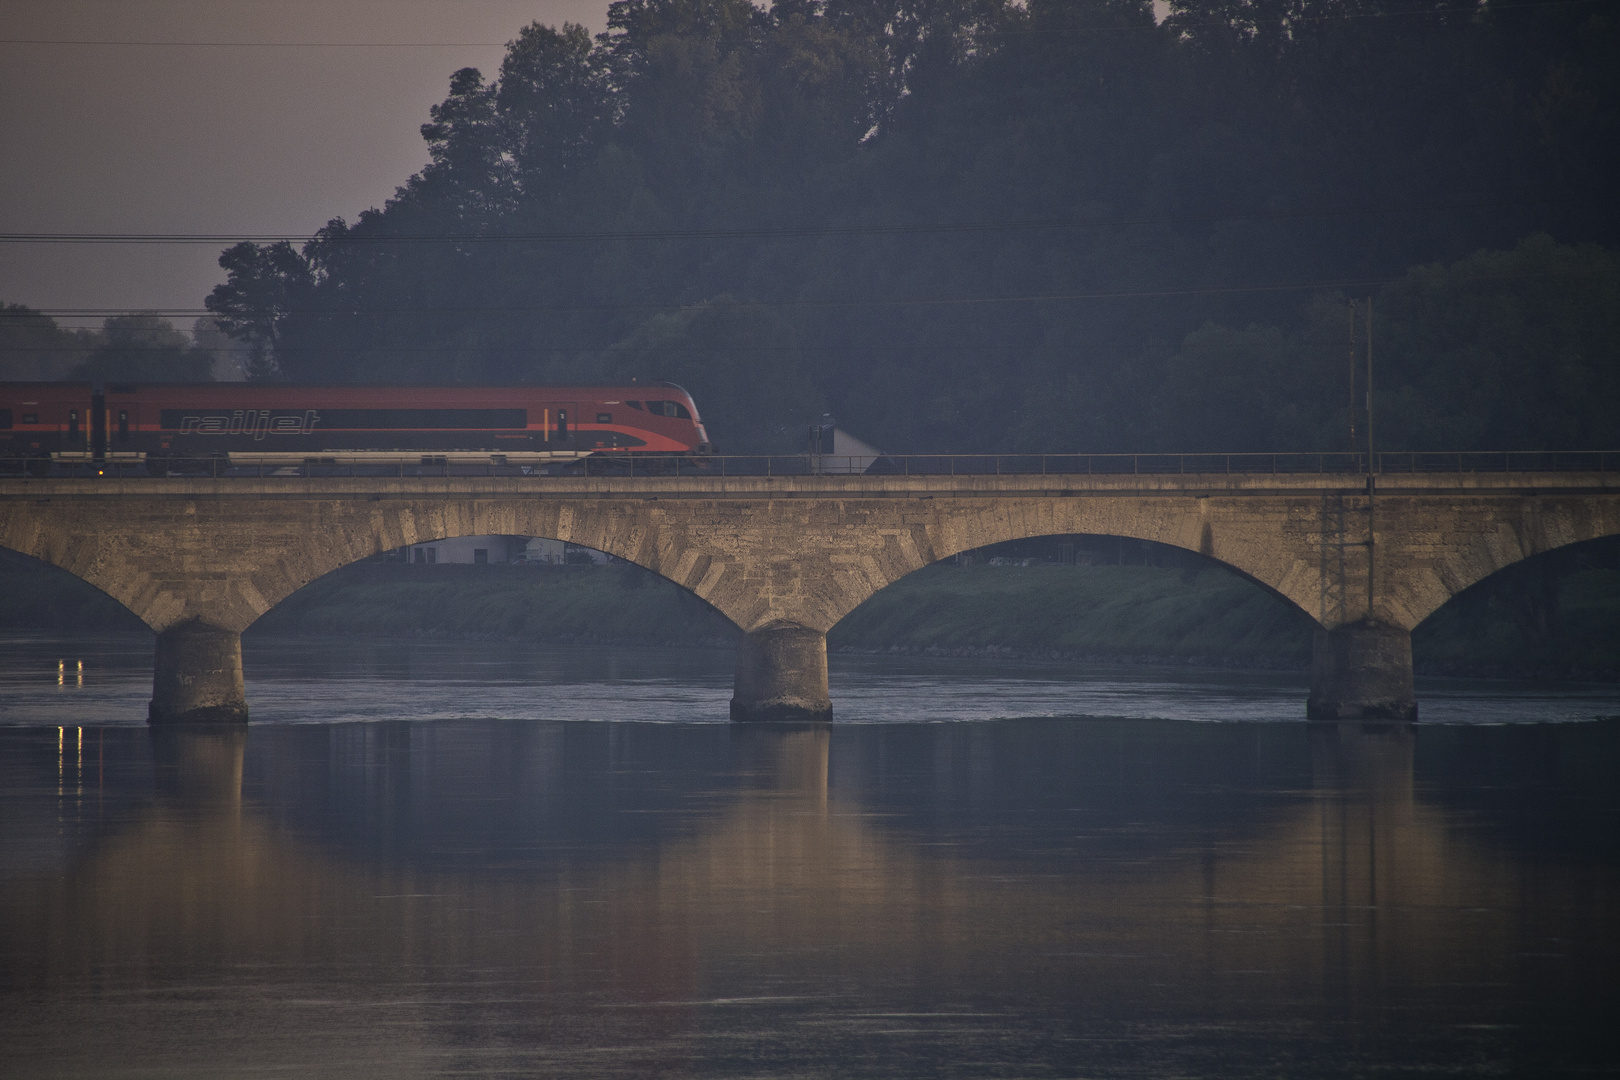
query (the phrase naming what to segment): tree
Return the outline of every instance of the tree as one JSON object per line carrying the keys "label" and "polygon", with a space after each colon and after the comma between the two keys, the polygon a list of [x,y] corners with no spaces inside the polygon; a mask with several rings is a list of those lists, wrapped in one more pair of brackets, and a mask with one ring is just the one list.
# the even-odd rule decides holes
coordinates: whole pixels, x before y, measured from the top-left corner
{"label": "tree", "polygon": [[218,264],[227,271],[227,282],[215,287],[205,301],[205,307],[216,316],[217,325],[247,349],[242,366],[249,380],[272,380],[291,364],[279,355],[284,344],[284,322],[297,311],[308,310],[312,303],[315,281],[311,264],[285,241],[264,246],[244,241],[223,252]]}
{"label": "tree", "polygon": [[246,374],[240,359],[242,350],[224,330],[213,317],[197,317],[193,322],[191,333],[193,340],[198,347],[208,352],[212,356],[211,370],[215,379],[221,381],[237,381],[244,378]]}
{"label": "tree", "polygon": [[62,379],[86,358],[98,341],[94,332],[64,330],[50,317],[23,305],[0,304],[0,381],[45,381]]}
{"label": "tree", "polygon": [[496,105],[497,86],[485,84],[481,73],[475,68],[463,68],[451,75],[449,97],[430,109],[431,121],[420,129],[429,146],[430,164],[408,182],[399,201],[416,204],[417,213],[427,211],[438,225],[459,230],[482,231],[511,210],[516,196],[514,151]]}
{"label": "tree", "polygon": [[595,49],[583,26],[566,22],[560,31],[534,22],[522,29],[503,60],[494,95],[519,194],[527,199],[554,198],[558,187],[574,179],[594,160],[614,112],[603,54]]}
{"label": "tree", "polygon": [[188,382],[211,381],[212,353],[200,347],[187,335],[179,331],[167,320],[156,316],[136,314],[110,317],[103,322],[102,341],[71,373],[70,377],[77,380],[145,382]]}
{"label": "tree", "polygon": [[674,380],[693,394],[712,438],[721,453],[789,453],[801,450],[807,426],[825,410],[825,404],[796,346],[791,326],[767,309],[723,296],[672,313],[657,315],[605,354],[603,375],[612,382]]}
{"label": "tree", "polygon": [[1547,450],[1608,449],[1620,444],[1620,256],[1594,245],[1560,245],[1545,235],[1535,235],[1508,251],[1483,251],[1450,264],[1436,263],[1418,267],[1382,290],[1375,308],[1375,357],[1380,423],[1390,449],[1504,449]]}
{"label": "tree", "polygon": [[[578,26],[522,28],[493,80],[464,68],[423,129],[429,160],[383,207],[329,223],[303,249],[232,249],[232,276],[214,298],[267,375],[359,381],[555,381],[594,377],[634,354],[639,374],[669,374],[714,332],[747,381],[783,380],[776,400],[823,404],[887,450],[1349,449],[1348,302],[1320,283],[1402,280],[1376,300],[1379,428],[1384,446],[1591,445],[1613,437],[1612,339],[1601,290],[1537,299],[1534,274],[1562,275],[1579,243],[1620,246],[1620,203],[1606,196],[1620,139],[1614,19],[1584,6],[1442,0],[1419,12],[1382,0],[1176,0],[1161,24],[1148,0],[782,0],[617,0],[594,44]],[[1525,270],[1506,253],[1537,230],[1559,237],[1561,253]],[[1512,298],[1486,286],[1504,273],[1521,279]],[[1479,251],[1498,253],[1472,278],[1461,268]],[[763,427],[751,434],[723,445],[767,445]],[[767,414],[727,403],[715,416]]]}

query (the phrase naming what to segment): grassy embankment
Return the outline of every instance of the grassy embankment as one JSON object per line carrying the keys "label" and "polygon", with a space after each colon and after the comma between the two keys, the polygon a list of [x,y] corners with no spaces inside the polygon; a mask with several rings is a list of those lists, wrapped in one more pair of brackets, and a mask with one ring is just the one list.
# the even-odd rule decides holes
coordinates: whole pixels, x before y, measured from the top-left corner
{"label": "grassy embankment", "polygon": [[411,636],[499,637],[559,642],[629,642],[655,644],[731,645],[737,631],[730,622],[688,591],[634,565],[539,567],[516,565],[410,565],[369,561],[329,574],[285,600],[255,624],[255,632]]}
{"label": "grassy embankment", "polygon": [[[872,598],[832,630],[832,649],[989,653],[1285,667],[1300,667],[1308,660],[1311,621],[1291,605],[1221,568],[1130,566],[961,566],[940,564],[911,575]],[[324,577],[280,604],[253,627],[252,634],[320,634],[515,638],[539,641],[729,645],[736,631],[724,618],[685,591],[634,566],[537,568],[518,566],[414,566],[366,561]],[[1488,591],[1471,590],[1429,619],[1413,636],[1419,669],[1620,677],[1620,571],[1588,568],[1563,578],[1560,589],[1562,625],[1556,638],[1538,644],[1527,639],[1506,604]],[[97,590],[58,571],[0,552],[0,626],[87,631],[140,629],[140,622]]]}
{"label": "grassy embankment", "polygon": [[1216,568],[1176,569],[1148,566],[1006,566],[937,564],[902,579],[847,616],[828,637],[832,648],[968,651],[1009,650],[1022,654],[1153,660],[1161,659],[1271,666],[1297,666],[1308,660],[1311,622],[1293,606],[1229,572]]}

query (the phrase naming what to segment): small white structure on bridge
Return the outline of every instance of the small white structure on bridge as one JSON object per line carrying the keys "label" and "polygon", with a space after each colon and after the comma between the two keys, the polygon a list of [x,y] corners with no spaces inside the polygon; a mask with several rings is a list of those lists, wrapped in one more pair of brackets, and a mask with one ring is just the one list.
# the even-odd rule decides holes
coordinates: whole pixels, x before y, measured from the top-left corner
{"label": "small white structure on bridge", "polygon": [[838,427],[825,423],[811,427],[810,454],[810,472],[814,474],[856,475],[865,473],[883,456],[882,452]]}
{"label": "small white structure on bridge", "polygon": [[455,537],[406,547],[406,561],[418,565],[448,563],[472,564],[495,563],[508,563],[522,560],[525,546],[529,541],[529,537],[497,535]]}

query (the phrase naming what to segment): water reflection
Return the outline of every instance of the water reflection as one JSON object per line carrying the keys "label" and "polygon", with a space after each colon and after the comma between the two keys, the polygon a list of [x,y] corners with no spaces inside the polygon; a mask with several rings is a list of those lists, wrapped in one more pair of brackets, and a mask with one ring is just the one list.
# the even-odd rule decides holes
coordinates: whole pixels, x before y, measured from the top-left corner
{"label": "water reflection", "polygon": [[[1614,1062],[1596,1034],[1614,998],[1616,888],[1612,841],[1547,860],[1477,820],[1513,815],[1448,804],[1470,777],[1470,755],[1500,754],[1489,731],[1458,749],[1455,732],[1418,752],[1433,730],[1044,722],[828,729],[483,723],[153,731],[149,786],[54,867],[0,885],[7,1075],[255,1072],[267,1062],[297,1072],[390,1076],[533,1071],[568,1074],[1027,1074],[1347,1075],[1471,1063],[1481,1071],[1540,1073]],[[1612,729],[1564,731],[1557,753],[1615,760]],[[1565,777],[1524,797],[1614,811],[1594,785],[1566,791]],[[11,778],[30,752],[16,738],[0,745]]]}
{"label": "water reflection", "polygon": [[153,726],[148,730],[152,745],[154,786],[169,807],[205,814],[225,810],[234,818],[241,810],[243,770],[248,733],[245,725],[228,724],[211,726]]}
{"label": "water reflection", "polygon": [[[487,641],[261,638],[249,633],[244,644],[245,673],[254,722],[294,723],[482,718],[616,721],[725,722],[733,688],[733,656],[728,649],[657,649]],[[1179,719],[1230,722],[1304,720],[1304,672],[1251,672],[1174,667],[834,653],[830,658],[830,677],[840,722],[911,723],[1050,716]],[[59,639],[0,632],[0,725],[145,724],[152,687],[152,635]],[[1568,684],[1425,678],[1418,680],[1426,723],[1548,723],[1620,716],[1620,687],[1612,684]],[[82,662],[86,676],[80,685],[73,665]]]}

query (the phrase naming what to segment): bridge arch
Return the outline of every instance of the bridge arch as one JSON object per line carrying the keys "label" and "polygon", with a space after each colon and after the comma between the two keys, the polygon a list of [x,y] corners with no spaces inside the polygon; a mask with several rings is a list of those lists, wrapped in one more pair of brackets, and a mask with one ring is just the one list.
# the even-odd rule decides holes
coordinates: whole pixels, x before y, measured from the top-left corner
{"label": "bridge arch", "polygon": [[[1440,669],[1476,670],[1491,658],[1465,652],[1439,650],[1435,634],[1462,638],[1471,629],[1484,634],[1493,633],[1505,623],[1511,625],[1519,643],[1511,656],[1500,657],[1506,664],[1503,674],[1532,673],[1548,666],[1553,656],[1546,650],[1555,639],[1581,636],[1596,627],[1579,628],[1586,616],[1567,584],[1570,577],[1588,571],[1620,571],[1620,534],[1567,544],[1526,556],[1472,583],[1426,616],[1414,630],[1415,641],[1431,634],[1425,650]],[[1602,658],[1603,645],[1597,643],[1582,660],[1566,653],[1569,663],[1601,670],[1614,662],[1615,657]]]}
{"label": "bridge arch", "polygon": [[1399,585],[1384,601],[1397,610],[1406,629],[1414,628],[1454,598],[1483,581],[1536,556],[1552,553],[1580,544],[1620,536],[1620,506],[1613,500],[1533,496],[1520,499],[1512,510],[1474,528],[1458,529],[1444,537],[1397,535],[1396,539],[1414,547],[1421,542],[1443,548],[1441,557],[1403,567],[1391,585]]}
{"label": "bridge arch", "polygon": [[[287,612],[287,608],[307,607],[309,600],[320,606],[336,591],[363,580],[380,580],[363,577],[367,572],[361,569],[369,563],[385,574],[383,580],[394,583],[430,580],[445,583],[460,582],[451,589],[463,588],[487,601],[496,602],[501,610],[487,612],[486,628],[491,632],[511,632],[522,636],[533,629],[522,629],[517,621],[526,604],[531,607],[535,595],[522,583],[544,578],[544,571],[509,565],[503,568],[515,572],[484,580],[463,577],[437,578],[421,572],[444,567],[473,570],[473,563],[446,562],[443,551],[434,565],[408,564],[411,552],[422,547],[470,537],[501,538],[500,534],[474,533],[426,537],[407,547],[388,549],[404,556],[404,560],[391,563],[400,573],[390,574],[370,556],[342,565],[319,576],[282,598],[248,628],[266,627],[272,632],[291,628],[293,624],[278,619],[283,613],[297,619],[298,611]],[[620,569],[633,575],[634,580],[621,578],[606,568],[596,576],[623,581],[627,588],[623,597],[645,599],[652,591],[641,591],[641,586],[655,583],[660,595],[670,592],[679,594],[682,604],[680,612],[693,618],[694,627],[701,624],[708,639],[729,637],[736,625],[686,586],[635,563],[619,559]],[[626,615],[632,614],[636,605],[631,603],[620,607],[610,604],[608,614],[618,616],[617,628],[621,633]],[[440,626],[449,627],[456,622],[453,617],[446,623],[409,624],[425,631]],[[492,565],[477,568],[501,571],[502,558]],[[463,623],[477,608],[462,608]],[[675,631],[670,638],[680,638],[682,631]],[[561,540],[555,537],[532,537],[536,539]],[[521,540],[529,534],[515,534],[514,538]],[[345,576],[351,570],[363,576]],[[669,622],[666,618],[662,623],[667,631]],[[658,609],[667,615],[669,608]],[[659,636],[655,629],[649,636]]]}
{"label": "bridge arch", "polygon": [[599,549],[650,571],[699,596],[734,623],[756,614],[744,605],[750,591],[724,553],[690,544],[691,528],[673,527],[657,499],[625,500],[424,495],[389,498],[348,494],[305,499],[293,514],[276,505],[288,492],[254,493],[248,499],[219,497],[235,485],[213,485],[201,494],[160,482],[143,482],[140,496],[109,517],[105,498],[0,502],[0,544],[67,571],[118,600],[157,633],[152,721],[239,721],[248,716],[239,635],[283,599],[333,570],[390,549],[466,535],[522,535],[547,537]]}
{"label": "bridge arch", "polygon": [[[344,501],[305,520],[278,521],[274,530],[254,530],[255,522],[202,522],[193,510],[152,529],[104,529],[87,507],[75,507],[67,516],[0,516],[0,545],[45,562],[84,580],[118,601],[158,633],[196,622],[238,635],[288,595],[337,569],[392,549],[471,535],[520,535],[544,537],[594,548],[644,568],[699,596],[735,623],[749,616],[736,602],[736,592],[714,589],[722,570],[714,554],[691,548],[640,507],[569,500],[428,499]],[[202,532],[184,545],[169,530]]]}
{"label": "bridge arch", "polygon": [[[132,629],[144,621],[117,597],[68,569],[0,543],[0,574],[12,569],[33,575],[43,570],[46,575],[59,581],[68,580],[74,584],[65,591],[80,594],[76,597],[66,597],[78,604],[81,600],[96,607],[106,607],[100,601],[109,601],[116,613],[113,617],[114,625],[100,628],[117,630]],[[53,619],[52,625],[82,631],[93,614],[84,611],[82,605],[73,610],[61,612]],[[15,597],[2,597],[0,601],[0,612],[10,606],[6,601]],[[55,589],[55,599],[63,599],[62,589]]]}
{"label": "bridge arch", "polygon": [[[1166,608],[1204,596],[1205,605],[1215,596],[1232,611],[1222,628],[1236,636],[1243,625],[1275,635],[1281,629],[1293,635],[1285,649],[1302,663],[1314,629],[1321,625],[1295,601],[1231,564],[1185,548],[1098,534],[1059,533],[1030,536],[973,551],[1015,559],[1034,554],[1038,566],[1021,576],[1019,570],[989,573],[998,586],[983,576],[957,576],[945,569],[952,555],[888,583],[830,629],[831,640],[847,643],[856,632],[872,641],[874,630],[904,638],[908,627],[943,616],[941,627],[969,632],[998,618],[1006,636],[965,641],[960,644],[1036,649],[1059,648],[1103,649],[1107,646],[1031,640],[1019,634],[1020,617],[1008,617],[1014,607],[1050,631],[1084,630],[1084,621],[1072,618],[1097,602],[1118,616],[1118,597],[1108,598],[1098,579],[1055,562],[1057,542],[1066,540],[1082,561],[1104,575],[1126,567],[1126,573],[1152,565],[1163,577],[1157,587],[1147,578],[1105,578],[1136,595],[1138,588],[1157,589],[1154,599]],[[1179,631],[1191,629],[1191,622],[1180,622],[1159,645],[1137,640],[1118,650],[1122,653],[1174,654]],[[907,589],[902,607],[880,607],[890,622],[873,624],[874,607],[892,589]],[[1105,541],[1132,541],[1132,559],[1112,562],[1122,550]],[[954,621],[951,609],[962,609],[962,623]],[[1048,541],[1024,547],[1022,541]]]}
{"label": "bridge arch", "polygon": [[1318,623],[1331,624],[1335,615],[1323,606],[1319,561],[1313,552],[1278,544],[1276,538],[1241,525],[1232,511],[1207,499],[1196,499],[1196,513],[1189,513],[1184,500],[1172,509],[1159,501],[1136,499],[1040,499],[1011,504],[982,500],[956,502],[927,521],[903,530],[884,530],[882,547],[859,558],[844,557],[845,569],[814,628],[825,632],[879,590],[924,567],[965,552],[1002,543],[1048,536],[1077,535],[1116,537],[1160,544],[1202,556],[1294,605]]}

